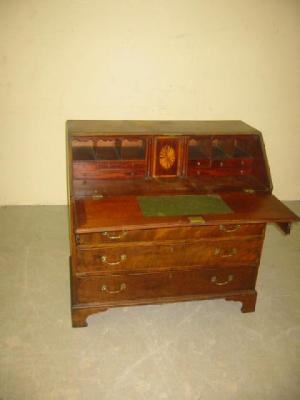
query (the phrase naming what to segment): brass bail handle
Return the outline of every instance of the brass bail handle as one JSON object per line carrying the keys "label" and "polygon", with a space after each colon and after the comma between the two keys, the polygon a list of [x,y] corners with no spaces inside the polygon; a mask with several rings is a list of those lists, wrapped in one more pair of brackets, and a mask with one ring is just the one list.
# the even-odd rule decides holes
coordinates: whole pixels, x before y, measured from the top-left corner
{"label": "brass bail handle", "polygon": [[125,254],[121,254],[119,260],[115,261],[109,261],[107,260],[107,256],[105,255],[101,256],[101,260],[102,262],[112,266],[117,265],[126,260],[127,259],[127,255]]}
{"label": "brass bail handle", "polygon": [[218,256],[223,258],[230,257],[237,255],[237,248],[234,247],[234,248],[229,249],[215,248],[214,254],[216,255],[214,256]]}
{"label": "brass bail handle", "polygon": [[105,284],[104,283],[101,287],[101,291],[104,292],[108,293],[109,294],[117,294],[121,292],[126,290],[127,287],[125,283],[124,282],[120,284],[120,288],[115,290],[112,290],[108,289],[107,285]]}
{"label": "brass bail handle", "polygon": [[220,230],[228,233],[237,231],[239,230],[241,226],[240,224],[234,225],[223,225],[223,224],[219,226],[219,228]]}
{"label": "brass bail handle", "polygon": [[234,276],[235,275],[232,274],[228,275],[228,276],[227,280],[223,281],[219,281],[217,280],[217,276],[212,276],[211,281],[213,283],[219,286],[223,286],[228,284],[233,281],[234,277]]}
{"label": "brass bail handle", "polygon": [[111,232],[105,231],[100,233],[102,234],[102,236],[106,237],[111,240],[117,240],[122,238],[126,236],[129,233],[126,231],[122,231],[119,233],[115,232]]}

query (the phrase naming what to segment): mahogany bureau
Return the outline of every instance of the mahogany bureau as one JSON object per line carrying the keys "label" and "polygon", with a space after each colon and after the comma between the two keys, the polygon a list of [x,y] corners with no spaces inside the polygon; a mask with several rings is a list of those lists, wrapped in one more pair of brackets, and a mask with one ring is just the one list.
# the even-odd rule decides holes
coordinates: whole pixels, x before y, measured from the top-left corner
{"label": "mahogany bureau", "polygon": [[240,121],[67,121],[67,128],[70,243],[71,297],[72,321],[74,327],[87,326],[87,317],[91,314],[106,310],[111,307],[193,300],[222,298],[242,302],[242,312],[255,311],[256,295],[255,287],[266,224],[275,222],[284,233],[289,234],[291,223],[300,219],[273,195],[270,175],[261,132]]}

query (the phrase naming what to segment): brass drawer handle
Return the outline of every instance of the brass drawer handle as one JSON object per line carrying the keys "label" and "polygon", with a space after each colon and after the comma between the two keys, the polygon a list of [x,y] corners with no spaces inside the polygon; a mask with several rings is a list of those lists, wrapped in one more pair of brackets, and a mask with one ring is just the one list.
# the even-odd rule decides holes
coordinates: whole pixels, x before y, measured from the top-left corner
{"label": "brass drawer handle", "polygon": [[121,254],[120,259],[118,261],[112,262],[107,261],[107,256],[105,255],[101,256],[101,260],[102,262],[112,266],[114,265],[118,265],[119,264],[123,261],[127,260],[127,255],[125,254]]}
{"label": "brass drawer handle", "polygon": [[223,258],[227,257],[231,257],[236,255],[237,253],[237,248],[225,249],[219,248],[215,248],[214,254],[217,256],[223,257]]}
{"label": "brass drawer handle", "polygon": [[233,273],[232,275],[231,273],[229,276],[228,274],[228,279],[224,281],[217,281],[217,276],[212,276],[211,278],[211,282],[217,285],[222,286],[226,285],[233,281],[234,277]]}
{"label": "brass drawer handle", "polygon": [[107,286],[108,285],[103,284],[101,287],[101,291],[104,292],[108,293],[109,294],[117,294],[121,292],[126,290],[127,288],[126,284],[125,283],[121,283],[120,286],[120,288],[116,290],[109,290]]}
{"label": "brass drawer handle", "polygon": [[228,232],[234,232],[239,230],[241,226],[242,225],[237,224],[239,225],[236,225],[230,228],[230,225],[229,227],[226,225],[221,225],[220,224],[219,229],[222,231],[230,233]]}
{"label": "brass drawer handle", "polygon": [[111,232],[105,231],[100,233],[103,235],[102,236],[106,237],[111,240],[115,240],[120,239],[126,236],[128,232],[127,231],[123,231],[119,234],[114,233],[116,232]]}

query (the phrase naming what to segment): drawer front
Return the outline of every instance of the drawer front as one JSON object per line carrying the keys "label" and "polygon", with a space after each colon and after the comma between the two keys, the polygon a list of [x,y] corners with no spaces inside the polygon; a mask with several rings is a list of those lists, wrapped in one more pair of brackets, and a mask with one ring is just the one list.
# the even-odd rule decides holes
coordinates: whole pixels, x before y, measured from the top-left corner
{"label": "drawer front", "polygon": [[222,176],[226,177],[231,176],[236,176],[249,175],[252,173],[252,169],[248,167],[233,168],[227,167],[223,167],[221,163],[221,167],[214,167],[210,169],[199,169],[199,168],[194,170],[194,173],[189,174],[191,175],[204,176],[212,176],[210,177],[217,176]]}
{"label": "drawer front", "polygon": [[188,163],[188,167],[189,169],[198,168],[210,168],[211,166],[211,160],[209,159],[202,159],[198,160],[189,160]]}
{"label": "drawer front", "polygon": [[97,179],[116,178],[123,177],[144,176],[146,172],[146,163],[143,159],[142,161],[104,161],[106,162],[98,161],[73,161],[73,175],[74,179]]}
{"label": "drawer front", "polygon": [[133,245],[129,246],[123,245],[107,247],[96,249],[78,250],[77,267],[77,271],[82,273],[87,272],[96,272],[103,273],[140,271],[170,269],[178,267],[205,266],[222,266],[258,264],[259,262],[262,245],[262,239],[253,238],[246,240],[221,240],[186,242],[172,244],[148,245]]}
{"label": "drawer front", "polygon": [[213,168],[248,168],[252,166],[253,164],[253,158],[231,158],[229,159],[217,160],[213,160],[212,163]]}
{"label": "drawer front", "polygon": [[194,176],[201,175],[203,171],[209,171],[209,170],[211,167],[211,160],[204,159],[202,160],[189,160],[188,162],[187,175],[190,176]]}
{"label": "drawer front", "polygon": [[255,284],[256,271],[256,267],[243,267],[241,268],[206,268],[198,270],[184,271],[174,271],[166,273],[152,273],[146,274],[124,275],[83,277],[77,279],[77,300],[79,303],[108,302],[117,302],[123,300],[132,300],[182,296],[187,295],[223,293],[230,292],[236,290],[248,290],[254,288]]}
{"label": "drawer front", "polygon": [[188,171],[188,176],[195,176],[206,175],[208,174],[210,170],[202,168],[189,168]]}
{"label": "drawer front", "polygon": [[116,178],[114,179],[123,178],[144,177],[146,173],[146,169],[144,168],[137,168],[133,169],[110,169],[112,170],[107,169],[98,171],[96,179],[105,179]]}
{"label": "drawer front", "polygon": [[96,246],[108,243],[130,242],[147,241],[183,240],[218,237],[225,238],[236,236],[240,237],[243,236],[262,235],[266,224],[225,224],[223,225],[204,226],[192,227],[166,228],[156,229],[135,230],[125,231],[127,230],[113,231],[114,232],[104,231],[99,233],[83,234],[77,235],[77,242],[79,245]]}

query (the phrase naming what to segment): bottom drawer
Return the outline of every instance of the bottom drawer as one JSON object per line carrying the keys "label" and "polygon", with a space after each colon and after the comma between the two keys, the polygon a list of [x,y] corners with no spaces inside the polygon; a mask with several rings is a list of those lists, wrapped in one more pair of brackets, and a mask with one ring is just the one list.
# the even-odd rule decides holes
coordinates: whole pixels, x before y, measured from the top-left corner
{"label": "bottom drawer", "polygon": [[246,290],[254,288],[257,268],[249,266],[244,267],[220,268],[204,268],[185,271],[176,271],[160,273],[102,276],[84,277],[77,278],[77,302],[82,303],[101,302],[116,303],[120,300],[151,299],[154,298],[173,297],[197,294],[208,294],[228,292],[235,290]]}

